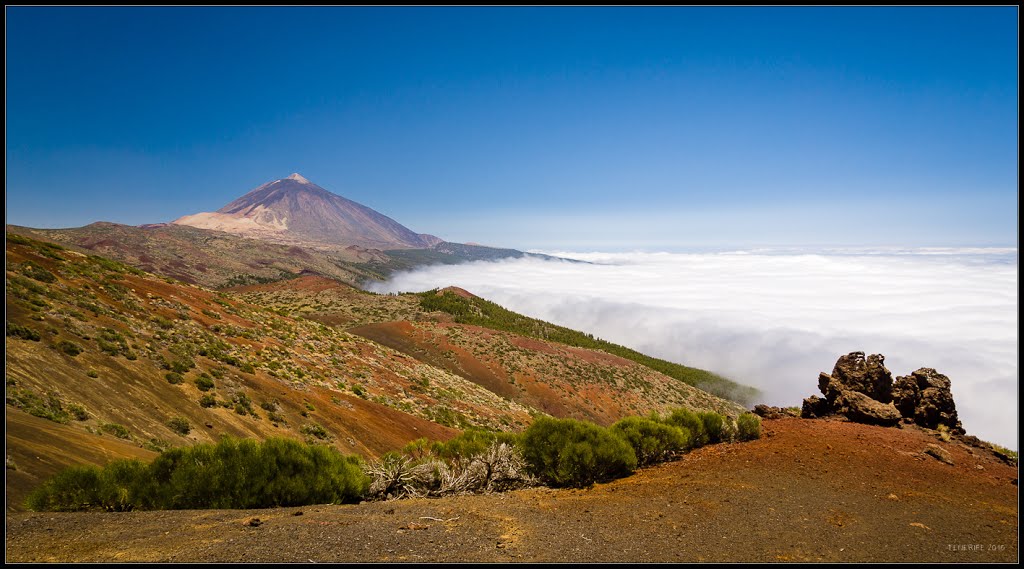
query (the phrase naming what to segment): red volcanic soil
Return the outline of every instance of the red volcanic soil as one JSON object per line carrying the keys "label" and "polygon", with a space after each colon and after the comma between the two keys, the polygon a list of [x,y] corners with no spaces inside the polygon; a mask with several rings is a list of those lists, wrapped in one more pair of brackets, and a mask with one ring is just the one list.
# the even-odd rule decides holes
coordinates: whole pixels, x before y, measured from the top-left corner
{"label": "red volcanic soil", "polygon": [[452,293],[459,297],[472,299],[473,298],[480,298],[466,290],[459,287],[453,286],[448,287],[444,288],[437,291],[437,295],[440,296],[448,292]]}
{"label": "red volcanic soil", "polygon": [[[281,509],[112,513],[11,513],[6,520],[6,557],[11,562],[103,562],[107,561],[182,562],[681,562],[1016,562],[1018,558],[1017,469],[1002,463],[987,451],[937,439],[933,433],[914,428],[890,429],[837,421],[784,419],[764,422],[762,440],[705,447],[676,461],[640,471],[628,478],[582,490],[533,489],[500,494]],[[938,444],[951,454],[953,466],[922,454],[928,444]]]}

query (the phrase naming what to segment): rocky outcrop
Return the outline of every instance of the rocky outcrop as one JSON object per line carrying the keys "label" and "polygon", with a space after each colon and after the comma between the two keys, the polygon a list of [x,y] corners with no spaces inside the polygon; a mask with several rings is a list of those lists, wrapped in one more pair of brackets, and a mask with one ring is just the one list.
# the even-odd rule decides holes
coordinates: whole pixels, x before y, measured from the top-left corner
{"label": "rocky outcrop", "polygon": [[866,358],[864,352],[853,352],[838,359],[830,376],[824,373],[819,374],[819,388],[829,401],[834,402],[844,392],[851,391],[861,393],[875,400],[885,403],[892,401],[891,391],[893,380],[889,371],[884,365],[884,356],[874,353]]}
{"label": "rocky outcrop", "polygon": [[824,417],[832,413],[827,400],[822,399],[815,395],[813,395],[803,400],[801,415],[802,418],[815,418]]}
{"label": "rocky outcrop", "polygon": [[757,404],[753,409],[753,413],[765,419],[778,419],[790,417],[799,417],[800,415],[795,408],[783,408],[761,404]]}
{"label": "rocky outcrop", "polygon": [[956,411],[951,391],[951,382],[948,377],[931,368],[920,368],[907,376],[897,377],[892,388],[893,402],[902,415],[911,422],[930,429],[935,429],[944,424],[952,432],[960,434],[964,433]]}
{"label": "rocky outcrop", "polygon": [[862,393],[855,391],[845,391],[836,399],[835,408],[836,413],[846,416],[851,421],[882,426],[895,426],[901,422],[901,414],[892,403],[882,403]]}
{"label": "rocky outcrop", "polygon": [[823,399],[813,395],[804,400],[801,416],[808,419],[840,414],[852,421],[885,426],[895,426],[901,423],[911,423],[932,429],[943,425],[956,434],[964,434],[955,408],[949,378],[930,368],[921,368],[907,376],[894,378],[884,364],[884,356],[876,353],[866,357],[864,352],[853,352],[838,359],[831,374],[819,373],[818,383]]}

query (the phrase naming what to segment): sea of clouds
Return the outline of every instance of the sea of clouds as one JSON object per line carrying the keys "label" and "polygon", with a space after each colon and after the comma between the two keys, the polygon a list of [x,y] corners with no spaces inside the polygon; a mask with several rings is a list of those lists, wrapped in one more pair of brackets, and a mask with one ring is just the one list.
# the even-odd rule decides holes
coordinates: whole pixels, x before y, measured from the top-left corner
{"label": "sea of clouds", "polygon": [[838,356],[854,351],[883,354],[894,377],[928,366],[950,377],[960,419],[969,434],[1016,449],[1018,412],[1018,249],[973,249],[855,250],[761,250],[702,253],[590,253],[545,251],[549,254],[586,263],[531,258],[428,267],[395,275],[390,281],[372,287],[379,292],[421,291],[453,284],[517,312],[577,329],[661,358],[713,371],[762,390],[765,404],[799,406],[803,397],[817,393],[817,372],[830,372]]}

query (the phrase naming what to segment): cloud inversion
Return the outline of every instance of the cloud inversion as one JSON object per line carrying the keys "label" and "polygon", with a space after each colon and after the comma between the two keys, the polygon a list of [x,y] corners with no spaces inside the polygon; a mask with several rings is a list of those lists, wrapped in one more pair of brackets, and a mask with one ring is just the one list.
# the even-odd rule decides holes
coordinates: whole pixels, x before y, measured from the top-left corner
{"label": "cloud inversion", "polygon": [[815,393],[818,371],[830,372],[838,356],[854,351],[883,354],[894,377],[928,366],[950,377],[961,421],[971,435],[1017,449],[1018,384],[1017,345],[1017,249],[934,249],[916,250],[802,252],[742,251],[726,253],[551,253],[589,263],[525,259],[431,267],[396,275],[376,291],[419,291],[454,284],[520,313],[591,333],[651,355],[716,372],[763,390],[766,404],[799,405],[802,398]]}

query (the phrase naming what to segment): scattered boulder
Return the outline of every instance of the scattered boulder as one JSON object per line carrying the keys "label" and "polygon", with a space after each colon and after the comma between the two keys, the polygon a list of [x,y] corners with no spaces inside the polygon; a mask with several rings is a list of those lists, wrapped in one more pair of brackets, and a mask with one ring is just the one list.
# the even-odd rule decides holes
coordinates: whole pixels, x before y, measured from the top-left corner
{"label": "scattered boulder", "polygon": [[753,409],[753,413],[765,419],[779,419],[787,417],[796,417],[800,416],[793,409],[789,409],[761,404],[757,404]]}
{"label": "scattered boulder", "polygon": [[950,452],[935,444],[928,444],[924,451],[924,453],[935,458],[941,462],[951,465],[954,464]]}
{"label": "scattered boulder", "polygon": [[930,368],[921,368],[907,376],[894,379],[884,364],[885,358],[880,354],[865,356],[864,352],[852,352],[838,359],[831,374],[819,373],[818,386],[824,398],[812,396],[804,400],[801,416],[805,418],[816,418],[842,414],[851,421],[884,426],[897,426],[900,422],[911,423],[930,429],[938,429],[941,425],[951,433],[961,435],[965,433],[957,416],[949,378]]}
{"label": "scattered boulder", "polygon": [[898,425],[902,418],[900,413],[892,403],[882,403],[862,393],[855,391],[844,391],[835,402],[835,411],[845,416],[850,420],[855,422],[889,427]]}

